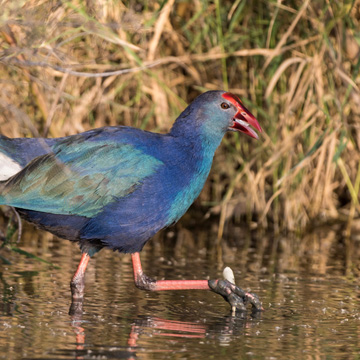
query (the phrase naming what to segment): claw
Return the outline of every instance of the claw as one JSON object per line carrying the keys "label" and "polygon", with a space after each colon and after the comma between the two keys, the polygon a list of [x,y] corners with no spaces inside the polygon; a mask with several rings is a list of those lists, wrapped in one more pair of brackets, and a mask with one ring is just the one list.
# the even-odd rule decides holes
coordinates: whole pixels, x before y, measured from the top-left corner
{"label": "claw", "polygon": [[[226,279],[220,279],[216,280],[209,280],[208,284],[211,289],[215,292],[223,296],[226,301],[230,303],[232,310],[232,314],[235,315],[236,309],[242,311],[246,311],[246,307],[247,303],[251,304],[254,310],[259,311],[264,310],[260,301],[257,295],[252,293],[248,293],[243,290],[237,286],[233,283]],[[230,274],[229,270],[226,274]],[[229,268],[228,268],[231,272],[233,271]],[[225,273],[224,275],[229,278]]]}

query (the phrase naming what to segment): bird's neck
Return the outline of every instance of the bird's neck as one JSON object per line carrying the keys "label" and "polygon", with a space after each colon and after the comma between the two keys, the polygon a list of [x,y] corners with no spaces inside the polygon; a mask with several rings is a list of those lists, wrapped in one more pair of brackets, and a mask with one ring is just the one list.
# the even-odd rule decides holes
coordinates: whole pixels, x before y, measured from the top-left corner
{"label": "bird's neck", "polygon": [[169,134],[176,140],[177,145],[181,150],[183,162],[178,166],[184,169],[180,175],[182,186],[178,190],[176,196],[173,200],[169,213],[168,220],[169,224],[175,222],[184,214],[200,193],[209,174],[215,152],[221,141],[222,137],[212,137],[198,129],[191,131],[187,128],[183,129],[179,127],[175,127],[175,131],[173,131]]}
{"label": "bird's neck", "polygon": [[220,144],[225,132],[215,128],[211,127],[211,122],[200,118],[207,117],[212,117],[208,114],[204,113],[196,113],[192,112],[188,113],[186,109],[178,118],[171,129],[169,135],[177,139],[182,145],[184,147],[190,148],[193,154],[197,154],[201,157],[205,159],[209,158],[212,159],[213,155]]}

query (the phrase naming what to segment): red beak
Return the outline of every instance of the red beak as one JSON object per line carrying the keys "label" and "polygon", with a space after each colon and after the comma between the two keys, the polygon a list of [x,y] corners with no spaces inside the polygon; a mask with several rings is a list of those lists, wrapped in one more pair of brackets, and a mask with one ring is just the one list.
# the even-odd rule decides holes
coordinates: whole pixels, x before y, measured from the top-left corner
{"label": "red beak", "polygon": [[258,134],[250,127],[252,126],[260,132],[263,132],[257,120],[251,113],[243,104],[241,100],[235,95],[231,93],[227,92],[221,96],[225,99],[231,102],[238,110],[234,117],[233,121],[233,125],[228,129],[235,131],[239,131],[244,133],[258,140]]}

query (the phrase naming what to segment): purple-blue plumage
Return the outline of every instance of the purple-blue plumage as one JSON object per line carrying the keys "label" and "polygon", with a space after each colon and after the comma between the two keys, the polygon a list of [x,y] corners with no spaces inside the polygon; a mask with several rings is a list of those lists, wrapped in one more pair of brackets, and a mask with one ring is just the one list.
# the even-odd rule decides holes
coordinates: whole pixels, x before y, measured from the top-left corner
{"label": "purple-blue plumage", "polygon": [[[175,222],[183,215],[199,194],[209,173],[215,151],[227,130],[238,130],[255,137],[256,133],[250,128],[249,124],[262,131],[256,121],[234,95],[220,91],[212,91],[199,96],[178,118],[169,134],[157,134],[128,127],[106,127],[63,138],[51,139],[10,139],[0,136],[0,155],[8,161],[6,171],[15,173],[0,184],[0,203],[16,207],[25,219],[57,235],[79,243],[83,251],[91,255],[103,247],[130,253],[138,252],[155,233]],[[16,172],[17,166],[23,169]]]}
{"label": "purple-blue plumage", "polygon": [[83,254],[70,284],[72,292],[71,314],[81,312],[84,292],[85,271],[91,256],[103,247],[131,253],[136,287],[141,289],[152,290],[198,289],[211,290],[221,295],[231,304],[232,308],[245,309],[244,303],[250,302],[256,310],[262,310],[261,303],[256,295],[244,291],[227,280],[154,280],[145,275],[142,269],[139,254],[144,245],[156,232],[175,222],[183,215],[199,194],[209,173],[215,151],[227,131],[240,131],[257,139],[257,135],[250,125],[261,131],[258,122],[235,95],[221,91],[212,91],[201,95],[180,115],[168,134],[157,134],[127,127],[106,127],[67,137],[55,139],[9,139],[0,135],[0,203],[15,207],[25,219],[59,236],[79,243]]}

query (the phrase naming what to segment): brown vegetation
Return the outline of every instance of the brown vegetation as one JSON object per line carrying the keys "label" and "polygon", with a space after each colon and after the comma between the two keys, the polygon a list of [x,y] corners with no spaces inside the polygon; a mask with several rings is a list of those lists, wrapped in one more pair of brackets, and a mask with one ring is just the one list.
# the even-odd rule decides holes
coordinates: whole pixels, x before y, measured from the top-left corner
{"label": "brown vegetation", "polygon": [[227,136],[216,156],[211,178],[200,198],[203,204],[218,205],[212,208],[220,214],[219,237],[228,218],[252,220],[251,214],[257,214],[257,223],[264,227],[273,226],[277,232],[283,229],[300,230],[318,220],[339,219],[348,221],[348,232],[353,218],[359,216],[360,158],[360,2],[304,1],[275,2],[261,1],[166,1],[162,2],[72,1],[1,1],[0,28],[0,132],[10,137],[29,136],[63,136],[106,125],[127,125],[155,131],[166,131],[186,104],[202,91],[213,89],[226,89],[238,94],[257,117],[265,131],[259,142],[241,136]]}

